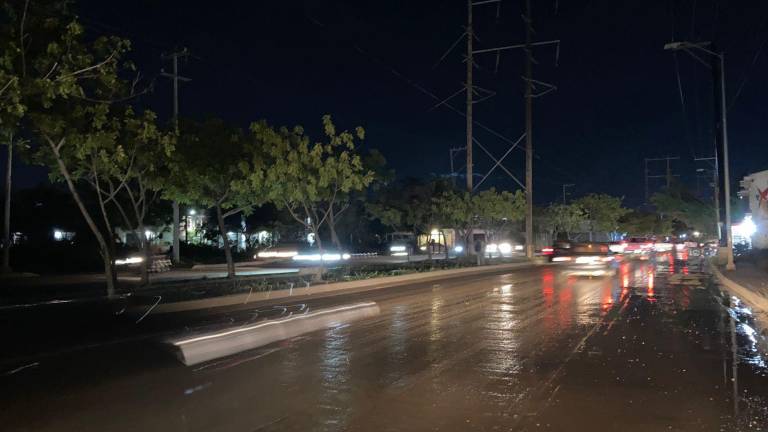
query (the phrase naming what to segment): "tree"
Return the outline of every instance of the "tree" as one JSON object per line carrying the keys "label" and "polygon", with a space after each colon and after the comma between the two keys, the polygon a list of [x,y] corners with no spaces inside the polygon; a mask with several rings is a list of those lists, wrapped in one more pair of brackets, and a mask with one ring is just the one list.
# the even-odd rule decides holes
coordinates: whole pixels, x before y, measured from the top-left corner
{"label": "tree", "polygon": [[588,218],[590,225],[590,239],[595,231],[610,232],[615,232],[618,228],[618,222],[621,217],[630,211],[620,205],[623,199],[604,194],[590,194],[574,201],[574,203],[584,209]]}
{"label": "tree", "polygon": [[108,297],[115,294],[116,277],[114,272],[112,227],[102,206],[101,210],[103,223],[98,221],[93,210],[88,208],[75,184],[92,176],[97,159],[104,157],[104,153],[120,152],[115,144],[120,123],[111,105],[134,98],[137,81],[130,83],[120,77],[120,72],[132,70],[134,65],[122,59],[130,46],[129,42],[121,38],[101,36],[88,43],[84,38],[84,30],[77,20],[66,12],[66,2],[54,2],[44,7],[31,9],[27,0],[19,22],[19,41],[30,41],[19,44],[19,75],[20,99],[24,114],[22,121],[8,128],[27,126],[40,144],[33,149],[33,159],[50,167],[52,179],[64,182],[97,241],[104,265]]}
{"label": "tree", "polygon": [[690,229],[698,230],[702,233],[713,235],[717,233],[715,226],[715,212],[712,205],[701,200],[679,185],[664,192],[655,193],[651,198],[651,202],[663,219],[671,219],[676,220],[684,224]]}
{"label": "tree", "polygon": [[228,277],[232,278],[236,275],[229,237],[226,230],[225,219],[242,212],[249,213],[253,207],[262,204],[267,198],[263,185],[264,169],[264,143],[259,135],[247,135],[244,131],[229,126],[219,119],[210,119],[201,123],[182,122],[176,153],[171,163],[172,180],[166,190],[165,197],[182,203],[198,205],[210,208],[215,211],[219,234],[224,249]]}
{"label": "tree", "polygon": [[467,192],[452,191],[444,192],[433,201],[434,210],[444,225],[452,227],[456,229],[460,238],[469,246],[471,233],[476,228],[484,229],[489,238],[493,239],[507,222],[522,220],[525,206],[524,196],[521,191],[512,192],[506,191],[498,192],[494,188],[472,195]]}
{"label": "tree", "polygon": [[111,142],[105,142],[98,149],[94,149],[90,158],[90,169],[86,179],[96,192],[98,201],[110,238],[114,236],[107,206],[111,204],[116,208],[126,229],[133,231],[140,244],[144,258],[141,264],[141,284],[149,283],[149,269],[151,262],[150,240],[145,234],[146,221],[152,207],[161,196],[168,179],[168,162],[173,154],[176,135],[162,131],[157,127],[155,113],[146,110],[141,116],[136,116],[129,106],[116,116],[114,124],[115,131]]}
{"label": "tree", "polygon": [[619,221],[619,227],[620,231],[633,235],[638,236],[665,235],[671,235],[673,226],[671,218],[663,218],[657,213],[653,212],[631,211],[623,216]]}
{"label": "tree", "polygon": [[324,115],[322,120],[326,141],[310,145],[310,140],[302,127],[272,129],[264,121],[253,123],[251,129],[252,133],[264,141],[270,157],[270,166],[266,173],[266,182],[271,190],[270,195],[272,200],[287,210],[296,221],[312,232],[321,251],[323,247],[319,229],[327,222],[331,235],[332,242],[340,248],[340,241],[336,233],[335,225],[338,217],[349,207],[350,192],[363,190],[374,180],[374,173],[366,169],[357,151],[355,141],[364,139],[364,130],[358,126],[353,133],[346,131],[338,133],[329,115]]}
{"label": "tree", "polygon": [[583,208],[579,205],[574,203],[566,204],[553,203],[547,208],[546,215],[548,222],[548,227],[552,233],[565,232],[570,238],[570,233],[580,229],[587,220],[587,216]]}

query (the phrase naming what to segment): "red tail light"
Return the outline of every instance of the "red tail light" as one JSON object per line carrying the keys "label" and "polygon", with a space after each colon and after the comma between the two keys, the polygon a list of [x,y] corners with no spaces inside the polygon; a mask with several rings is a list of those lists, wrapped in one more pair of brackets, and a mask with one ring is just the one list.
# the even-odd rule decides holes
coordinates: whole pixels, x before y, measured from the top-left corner
{"label": "red tail light", "polygon": [[549,255],[553,254],[554,250],[553,248],[544,248],[543,247],[542,252],[545,255]]}

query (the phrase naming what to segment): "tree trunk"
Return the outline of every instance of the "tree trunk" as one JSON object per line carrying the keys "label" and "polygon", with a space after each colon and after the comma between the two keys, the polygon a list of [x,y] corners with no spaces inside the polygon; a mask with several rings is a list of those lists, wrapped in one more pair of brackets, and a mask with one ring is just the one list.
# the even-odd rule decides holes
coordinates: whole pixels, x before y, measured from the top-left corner
{"label": "tree trunk", "polygon": [[342,248],[340,240],[335,229],[336,220],[335,219],[333,208],[332,207],[328,215],[328,223],[331,237],[331,241],[338,250],[340,252]]}
{"label": "tree trunk", "polygon": [[[105,273],[107,289],[107,297],[114,298],[116,294],[116,287],[117,283],[112,254],[109,245],[95,223],[90,213],[85,206],[77,190],[65,163],[61,158],[56,144],[52,141],[48,140],[51,147],[61,174],[64,178],[70,192],[87,224],[96,238],[99,245],[105,269]],[[110,237],[109,241],[114,241]],[[62,139],[59,145],[63,143]]]}
{"label": "tree trunk", "polygon": [[136,232],[135,232],[138,237],[140,249],[143,256],[143,260],[140,266],[140,282],[142,286],[148,285],[150,281],[149,280],[149,269],[151,265],[150,259],[149,248],[149,241],[146,237],[144,224],[140,223]]}
{"label": "tree trunk", "polygon": [[223,215],[220,206],[216,204],[216,209],[217,217],[220,233],[221,239],[222,237],[227,267],[227,278],[235,278],[235,268],[234,264],[231,250],[228,237],[226,232]]}
{"label": "tree trunk", "polygon": [[11,205],[11,193],[13,144],[13,136],[11,133],[8,143],[5,185],[4,219],[2,244],[3,252],[1,273],[10,273],[12,270],[10,264],[10,249],[12,245],[10,227]]}

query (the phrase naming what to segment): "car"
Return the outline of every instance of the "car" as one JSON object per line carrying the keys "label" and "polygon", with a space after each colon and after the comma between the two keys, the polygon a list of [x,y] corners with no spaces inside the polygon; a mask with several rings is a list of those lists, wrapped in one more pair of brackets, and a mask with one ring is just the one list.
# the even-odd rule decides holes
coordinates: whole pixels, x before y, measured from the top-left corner
{"label": "car", "polygon": [[595,276],[610,275],[615,273],[614,265],[615,261],[614,253],[610,249],[608,243],[570,243],[565,247],[560,246],[553,247],[554,251],[550,258],[550,262],[562,263],[568,266],[566,272],[572,275]]}

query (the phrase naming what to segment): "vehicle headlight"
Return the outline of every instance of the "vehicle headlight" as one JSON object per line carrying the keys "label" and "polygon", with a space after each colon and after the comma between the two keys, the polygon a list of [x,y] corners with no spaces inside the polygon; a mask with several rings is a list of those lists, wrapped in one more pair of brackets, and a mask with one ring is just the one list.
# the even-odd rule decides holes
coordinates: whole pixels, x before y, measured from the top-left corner
{"label": "vehicle headlight", "polygon": [[402,245],[394,245],[389,248],[391,252],[402,252],[406,251],[406,247]]}
{"label": "vehicle headlight", "polygon": [[512,245],[509,243],[502,243],[498,245],[498,248],[499,252],[504,253],[510,253],[512,250]]}
{"label": "vehicle headlight", "polygon": [[462,246],[460,245],[458,245],[454,247],[454,251],[458,253],[460,253],[464,250]]}

